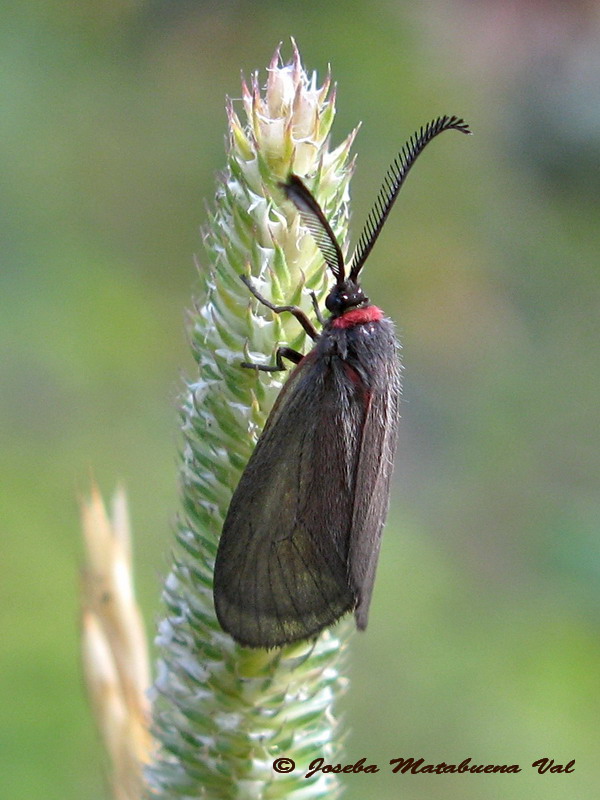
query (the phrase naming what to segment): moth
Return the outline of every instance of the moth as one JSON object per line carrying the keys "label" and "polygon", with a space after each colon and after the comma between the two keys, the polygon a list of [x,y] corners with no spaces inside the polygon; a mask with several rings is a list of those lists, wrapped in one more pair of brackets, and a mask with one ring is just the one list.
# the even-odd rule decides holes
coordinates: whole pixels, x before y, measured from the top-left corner
{"label": "moth", "polygon": [[283,358],[296,364],[274,405],[252,455],[233,495],[220,538],[214,572],[214,602],[219,623],[238,643],[249,647],[272,648],[315,637],[349,611],[354,613],[358,629],[366,629],[385,518],[387,514],[397,432],[401,389],[399,347],[392,321],[366,296],[359,283],[360,274],[412,165],[429,142],[447,129],[471,133],[465,121],[455,116],[442,116],[425,125],[407,141],[389,168],[351,259],[346,263],[342,250],[322,209],[301,178],[291,173],[281,188],[295,206],[335,280],[326,299],[327,319],[323,318],[313,294],[313,304],[321,332],[298,306],[275,306],[255,289],[250,280],[242,276],[251,293],[275,314],[291,313],[315,344],[305,356],[283,345],[277,349],[274,366],[243,363],[244,367],[269,371],[284,370]]}

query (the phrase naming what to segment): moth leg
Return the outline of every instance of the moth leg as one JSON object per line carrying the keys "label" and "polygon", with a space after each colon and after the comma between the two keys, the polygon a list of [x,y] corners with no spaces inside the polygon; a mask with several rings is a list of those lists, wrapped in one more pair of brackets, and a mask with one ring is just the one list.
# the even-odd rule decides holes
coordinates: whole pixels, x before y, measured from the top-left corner
{"label": "moth leg", "polygon": [[325,325],[325,320],[323,316],[319,307],[317,298],[315,292],[311,290],[310,294],[313,307],[316,316],[320,324],[323,326]]}
{"label": "moth leg", "polygon": [[296,318],[310,338],[314,340],[318,339],[319,335],[316,329],[303,310],[296,306],[276,306],[269,301],[260,294],[253,285],[250,279],[245,275],[239,276],[253,295],[264,305],[275,313],[289,312]]}
{"label": "moth leg", "polygon": [[272,372],[285,371],[286,368],[281,359],[285,358],[297,364],[301,361],[304,356],[296,351],[288,347],[283,346],[277,348],[275,356],[276,365],[259,365],[248,362],[242,362],[240,367],[267,372]]}

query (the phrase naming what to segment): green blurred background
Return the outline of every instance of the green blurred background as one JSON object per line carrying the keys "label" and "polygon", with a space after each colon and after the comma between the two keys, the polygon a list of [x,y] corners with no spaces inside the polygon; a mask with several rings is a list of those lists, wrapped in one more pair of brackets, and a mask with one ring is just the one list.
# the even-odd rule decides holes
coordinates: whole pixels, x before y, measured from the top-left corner
{"label": "green blurred background", "polygon": [[[465,116],[476,135],[443,137],[432,146],[411,176],[365,273],[367,291],[396,320],[404,344],[405,396],[391,517],[387,528],[368,632],[354,638],[350,690],[345,701],[349,759],[380,763],[380,774],[347,776],[347,798],[596,798],[600,787],[599,744],[599,395],[600,27],[597,5],[583,2],[375,2],[287,3],[33,0],[1,5],[1,156],[2,508],[0,797],[68,800],[104,797],[97,742],[81,689],[77,639],[79,540],[77,500],[93,474],[106,494],[121,480],[129,492],[134,527],[138,589],[152,636],[177,504],[177,398],[181,375],[192,371],[184,330],[184,311],[194,287],[193,253],[202,254],[199,232],[223,157],[224,96],[240,97],[239,73],[264,70],[279,40],[288,59],[293,34],[308,68],[324,76],[329,61],[338,87],[337,142],[361,119],[353,193],[355,235],[394,153],[416,127],[443,112]],[[413,755],[434,762],[521,763],[519,776],[395,776],[385,769],[389,758]],[[538,775],[527,765],[543,756],[577,763],[573,775]]]}

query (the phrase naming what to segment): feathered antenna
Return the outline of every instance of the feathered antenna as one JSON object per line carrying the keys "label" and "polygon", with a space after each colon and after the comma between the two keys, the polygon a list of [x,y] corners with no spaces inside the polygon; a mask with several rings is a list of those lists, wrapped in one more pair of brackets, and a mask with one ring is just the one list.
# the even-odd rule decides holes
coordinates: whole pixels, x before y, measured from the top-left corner
{"label": "feathered antenna", "polygon": [[402,148],[387,171],[382,186],[372,209],[369,214],[350,262],[350,279],[355,280],[369,255],[382,229],[409,171],[422,151],[431,140],[444,131],[454,129],[466,134],[472,133],[463,118],[445,115],[432,121],[413,135]]}
{"label": "feathered antenna", "polygon": [[287,196],[296,206],[303,222],[310,232],[326,262],[335,277],[338,284],[342,283],[345,277],[344,258],[339,244],[322,210],[310,192],[299,177],[294,174],[290,174],[286,182],[279,184]]}

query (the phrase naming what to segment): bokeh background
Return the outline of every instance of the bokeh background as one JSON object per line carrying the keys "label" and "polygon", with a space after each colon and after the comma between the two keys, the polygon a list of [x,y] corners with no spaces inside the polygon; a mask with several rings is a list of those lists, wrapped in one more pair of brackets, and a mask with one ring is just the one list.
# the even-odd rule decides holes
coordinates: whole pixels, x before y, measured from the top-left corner
{"label": "bokeh background", "polygon": [[[77,597],[80,552],[77,501],[93,474],[106,494],[121,480],[129,492],[135,535],[137,587],[152,636],[177,504],[177,397],[181,376],[191,371],[183,314],[194,288],[193,253],[201,254],[199,230],[223,157],[224,96],[240,97],[239,72],[264,71],[280,39],[287,59],[293,34],[307,66],[323,76],[329,62],[338,85],[337,141],[362,119],[352,197],[356,234],[393,154],[416,127],[440,113],[457,113],[470,121],[474,137],[442,136],[419,162],[365,271],[368,292],[397,322],[404,346],[405,392],[395,487],[368,632],[353,639],[352,685],[344,703],[348,728],[347,761],[365,756],[382,767],[380,774],[347,776],[347,799],[364,798],[596,798],[600,783],[599,742],[600,617],[599,484],[600,13],[597,2],[461,0],[292,3],[31,0],[1,4],[0,21],[2,108],[0,123],[2,446],[0,452],[2,520],[1,570],[0,795],[13,799],[79,800],[105,796],[96,737],[82,693],[78,662]],[[445,762],[520,763],[519,776],[394,776],[385,768],[390,758],[410,755]],[[543,756],[577,763],[572,775],[538,775],[527,765]]]}

